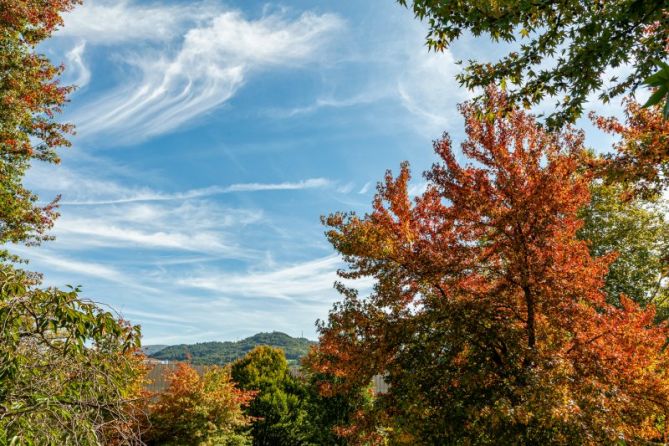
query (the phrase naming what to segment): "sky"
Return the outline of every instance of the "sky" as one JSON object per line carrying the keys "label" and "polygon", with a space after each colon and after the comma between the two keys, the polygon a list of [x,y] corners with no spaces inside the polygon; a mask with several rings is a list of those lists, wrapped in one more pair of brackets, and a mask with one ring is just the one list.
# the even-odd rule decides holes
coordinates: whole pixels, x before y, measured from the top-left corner
{"label": "sky", "polygon": [[[343,263],[326,241],[319,216],[338,211],[366,212],[385,169],[397,170],[400,163],[408,159],[413,169],[412,189],[416,194],[425,186],[420,173],[436,161],[431,142],[447,131],[457,143],[463,140],[462,122],[455,105],[473,96],[456,83],[457,61],[473,57],[492,61],[501,49],[483,38],[464,37],[443,53],[428,52],[424,40],[428,28],[391,0],[291,1],[282,3],[251,1],[191,1],[89,0],[65,17],[65,26],[39,49],[66,68],[62,82],[78,86],[60,119],[77,125],[71,148],[61,150],[61,165],[35,164],[27,176],[27,183],[45,202],[61,194],[60,216],[52,232],[56,239],[39,247],[17,248],[17,252],[30,260],[30,268],[44,273],[46,286],[81,285],[84,296],[114,309],[123,317],[142,326],[143,344],[169,344],[239,339],[261,331],[282,331],[294,336],[317,337],[315,320],[327,318],[328,310],[339,297],[332,286]],[[582,121],[588,130],[588,142],[599,152],[611,142]],[[617,103],[598,110],[619,115]],[[371,281],[354,284],[364,293]]]}

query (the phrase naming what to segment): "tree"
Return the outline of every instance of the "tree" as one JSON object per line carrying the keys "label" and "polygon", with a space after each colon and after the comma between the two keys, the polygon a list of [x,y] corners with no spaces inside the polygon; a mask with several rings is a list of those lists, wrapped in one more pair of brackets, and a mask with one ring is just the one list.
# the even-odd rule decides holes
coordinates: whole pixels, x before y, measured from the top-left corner
{"label": "tree", "polygon": [[[8,243],[36,243],[49,238],[45,233],[51,226],[56,215],[55,207],[57,199],[45,206],[37,205],[37,196],[23,186],[23,176],[33,160],[55,163],[59,161],[55,149],[60,146],[68,146],[67,134],[73,131],[72,125],[57,123],[55,117],[67,100],[67,96],[73,87],[60,86],[58,78],[64,67],[55,67],[45,56],[35,52],[35,47],[52,33],[62,22],[61,14],[77,5],[79,0],[0,0],[0,181],[3,186],[0,192],[0,243],[4,246]],[[4,247],[0,254],[5,258],[9,254]]]}
{"label": "tree", "polygon": [[[487,34],[494,42],[518,42],[520,46],[493,63],[471,61],[458,78],[461,84],[471,89],[491,85],[509,85],[511,99],[527,106],[538,103],[545,97],[563,95],[559,100],[556,111],[548,117],[547,122],[551,127],[558,127],[579,117],[590,94],[599,93],[599,98],[605,102],[616,96],[634,90],[656,70],[657,62],[666,58],[669,51],[669,10],[663,2],[654,0],[638,0],[541,2],[508,0],[494,1],[412,0],[397,0],[402,5],[410,4],[416,17],[429,22],[428,46],[435,50],[442,50],[466,31],[476,36]],[[631,73],[608,79],[608,70],[626,65],[633,64]]]}
{"label": "tree", "polygon": [[669,183],[669,120],[665,119],[658,106],[644,108],[629,98],[625,104],[626,123],[622,123],[616,118],[611,117],[607,118],[591,114],[591,118],[598,128],[617,137],[618,141],[614,145],[614,151],[597,158],[592,158],[586,161],[595,174],[610,184],[618,183],[625,186],[628,197],[639,196],[643,198],[651,198],[659,196]]}
{"label": "tree", "polygon": [[133,405],[141,395],[140,387],[144,374],[141,359],[135,354],[139,343],[139,328],[119,320],[93,303],[80,299],[78,288],[67,291],[30,287],[24,273],[3,265],[0,271],[0,393],[0,444],[42,445],[101,444],[106,438],[105,444],[138,444],[142,415]]}
{"label": "tree", "polygon": [[309,444],[309,434],[307,428],[307,419],[310,415],[306,411],[307,390],[300,380],[291,376],[283,350],[267,346],[258,346],[252,350],[244,357],[231,364],[232,379],[243,389],[258,392],[256,399],[249,405],[247,414],[255,419],[252,429],[253,441],[253,446],[270,446],[274,445],[297,446]]}
{"label": "tree", "polygon": [[346,438],[351,436],[350,426],[357,421],[360,414],[373,409],[375,400],[372,385],[351,388],[344,392],[333,392],[340,380],[332,374],[322,373],[319,366],[323,359],[318,349],[313,348],[303,360],[302,371],[305,375],[306,384],[308,389],[308,427],[310,444],[321,445],[345,446],[349,443]]}
{"label": "tree", "polygon": [[605,444],[668,439],[669,359],[664,349],[669,332],[665,324],[654,324],[655,312],[652,304],[643,309],[623,296],[619,308],[607,303],[603,288],[611,256],[592,258],[587,243],[575,237],[582,224],[576,213],[589,202],[589,179],[578,166],[584,135],[569,129],[549,134],[531,116],[512,107],[504,95],[488,88],[484,106],[469,103],[461,106],[467,137],[461,152],[473,163],[460,165],[447,136],[434,144],[441,161],[426,173],[427,190],[412,201],[408,195],[409,167],[404,163],[397,178],[388,172],[373,203],[373,212],[365,216],[337,213],[325,218],[328,238],[350,267],[340,275],[348,279],[371,277],[377,280],[372,294],[365,298],[340,284],[344,299],[331,310],[327,323],[320,326],[319,371],[339,378],[333,391],[345,391],[368,383],[374,374],[384,374],[391,388],[350,429],[357,444],[516,444]]}
{"label": "tree", "polygon": [[607,295],[607,301],[620,306],[620,296],[625,295],[643,306],[652,303],[658,307],[658,315],[662,320],[667,318],[669,291],[666,284],[667,270],[666,263],[669,250],[669,225],[666,220],[666,203],[662,201],[648,201],[640,199],[621,199],[624,189],[620,184],[605,185],[598,181],[591,185],[591,202],[578,213],[585,223],[578,233],[578,237],[588,242],[591,254],[594,258],[615,252],[616,257],[609,267],[604,288]]}
{"label": "tree", "polygon": [[201,377],[195,369],[185,363],[179,363],[173,373],[168,376],[169,384],[167,390],[158,395],[158,401],[150,407],[151,428],[144,436],[148,445],[200,445],[241,446],[250,444],[250,440],[244,431],[252,419],[243,414],[243,407],[249,404],[256,394],[237,388],[231,380],[229,369],[215,366],[207,369]]}

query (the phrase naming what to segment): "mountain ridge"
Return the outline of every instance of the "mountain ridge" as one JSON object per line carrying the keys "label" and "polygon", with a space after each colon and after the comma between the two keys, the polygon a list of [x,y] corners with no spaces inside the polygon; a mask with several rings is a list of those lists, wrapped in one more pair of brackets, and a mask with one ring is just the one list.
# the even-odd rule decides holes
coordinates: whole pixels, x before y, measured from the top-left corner
{"label": "mountain ridge", "polygon": [[[289,363],[297,363],[301,357],[307,354],[310,347],[317,343],[303,337],[295,338],[283,332],[275,331],[271,332],[261,332],[238,341],[213,341],[190,344],[181,344],[169,346],[158,346],[148,345],[143,348],[149,357],[157,360],[178,361],[184,361],[188,360],[194,365],[224,365],[242,357],[256,346],[265,345],[283,349]],[[163,347],[157,349],[153,347]]]}

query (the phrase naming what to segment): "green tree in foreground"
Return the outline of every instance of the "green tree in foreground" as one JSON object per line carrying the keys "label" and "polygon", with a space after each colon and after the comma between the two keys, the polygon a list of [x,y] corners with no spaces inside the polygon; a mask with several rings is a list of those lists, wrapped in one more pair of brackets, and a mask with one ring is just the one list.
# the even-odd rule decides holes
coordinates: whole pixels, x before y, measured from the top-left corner
{"label": "green tree in foreground", "polygon": [[80,299],[78,290],[41,289],[27,285],[29,281],[23,272],[4,267],[0,269],[0,392],[0,444],[57,446],[62,445],[88,445],[105,444],[112,439],[118,444],[138,444],[142,414],[132,406],[141,395],[139,387],[143,378],[141,359],[136,356],[136,348],[139,344],[139,329],[117,319],[94,304]]}
{"label": "green tree in foreground", "polygon": [[343,380],[331,373],[321,373],[319,365],[325,361],[319,348],[313,348],[303,360],[302,370],[306,375],[306,384],[309,390],[308,410],[309,416],[308,420],[310,436],[310,444],[317,445],[345,446],[349,444],[347,438],[352,436],[351,426],[360,427],[355,424],[365,420],[359,415],[373,410],[376,399],[371,384],[366,385],[354,386],[343,391],[334,391]]}
{"label": "green tree in foreground", "polygon": [[306,403],[308,395],[306,388],[299,379],[291,375],[288,366],[283,350],[267,346],[260,346],[255,348],[244,357],[233,363],[231,367],[232,378],[243,389],[259,392],[257,396],[250,404],[247,413],[255,419],[252,429],[253,441],[254,446],[270,446],[274,445],[297,446],[309,444],[309,434],[307,422],[310,415],[306,410]]}
{"label": "green tree in foreground", "polygon": [[250,445],[250,438],[245,432],[251,420],[243,413],[243,409],[254,397],[254,393],[238,389],[231,380],[229,369],[215,366],[208,369],[202,376],[188,364],[180,363],[174,372],[168,375],[169,384],[167,389],[158,395],[158,401],[150,406],[150,417],[151,427],[144,436],[144,441],[149,445],[164,446],[241,446]]}
{"label": "green tree in foreground", "polygon": [[[557,109],[547,120],[549,125],[558,127],[567,122],[573,122],[581,115],[588,96],[595,93],[605,102],[616,96],[632,91],[657,70],[657,62],[666,59],[669,52],[669,10],[665,2],[654,0],[571,1],[488,0],[398,0],[401,5],[411,5],[417,19],[427,20],[430,28],[426,41],[431,49],[442,50],[467,31],[476,36],[487,35],[494,41],[518,42],[519,48],[511,51],[495,63],[470,61],[458,78],[461,84],[471,89],[491,85],[508,85],[511,99],[527,106],[533,105],[550,96],[558,97]],[[609,78],[605,77],[610,70],[629,64],[633,65],[631,73]]]}

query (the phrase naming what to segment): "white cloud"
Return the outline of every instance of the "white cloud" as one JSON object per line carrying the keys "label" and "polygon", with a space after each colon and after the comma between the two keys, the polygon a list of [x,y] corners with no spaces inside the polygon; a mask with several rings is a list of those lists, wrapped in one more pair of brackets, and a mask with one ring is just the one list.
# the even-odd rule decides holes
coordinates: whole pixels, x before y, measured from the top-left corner
{"label": "white cloud", "polygon": [[68,62],[67,67],[68,74],[72,75],[74,77],[70,82],[69,79],[66,83],[75,85],[79,88],[82,88],[89,83],[91,75],[90,71],[84,62],[83,56],[86,45],[86,41],[82,40],[69,51],[66,54],[66,58]]}
{"label": "white cloud", "polygon": [[56,36],[69,36],[83,38],[94,44],[114,45],[123,42],[134,42],[150,40],[163,41],[175,38],[189,22],[203,19],[214,12],[212,8],[200,3],[193,3],[189,6],[160,4],[148,5],[142,5],[126,0],[110,0],[104,1],[88,0],[83,4],[64,16],[64,26],[57,32]]}
{"label": "white cloud", "polygon": [[348,182],[337,187],[337,192],[341,193],[346,194],[350,193],[354,188],[356,184],[352,182]]}
{"label": "white cloud", "polygon": [[453,128],[453,120],[458,118],[459,114],[455,105],[473,96],[466,89],[459,86],[455,78],[460,69],[451,51],[447,49],[440,53],[423,51],[419,53],[414,53],[407,63],[406,68],[398,80],[397,89],[402,105],[417,118],[416,125],[417,129],[435,134],[437,136],[446,129]]}
{"label": "white cloud", "polygon": [[55,245],[62,249],[79,250],[98,248],[150,249],[168,251],[175,254],[179,251],[197,253],[237,259],[253,259],[257,254],[254,250],[240,245],[239,234],[247,225],[264,224],[264,216],[262,210],[228,208],[218,204],[199,200],[194,200],[175,205],[171,203],[132,203],[120,205],[69,209],[54,225]]}
{"label": "white cloud", "polygon": [[89,205],[93,206],[143,202],[182,201],[205,198],[225,194],[249,192],[280,191],[291,191],[326,188],[332,185],[333,181],[321,177],[311,178],[295,181],[288,181],[268,183],[253,182],[243,183],[236,183],[225,186],[217,185],[178,192],[166,192],[143,186],[127,186],[115,181],[80,173],[59,165],[55,173],[52,165],[34,164],[27,175],[27,183],[31,189],[46,192],[46,196],[57,194],[62,195],[61,205],[85,206]]}
{"label": "white cloud", "polygon": [[145,231],[126,226],[107,224],[101,219],[61,219],[58,224],[56,234],[66,241],[68,236],[75,236],[78,240],[77,246],[82,247],[86,245],[118,247],[142,247],[185,250],[200,252],[230,252],[239,258],[242,254],[240,248],[233,246],[227,246],[218,234],[213,232],[207,233],[180,232],[159,230],[155,231]]}
{"label": "white cloud", "polygon": [[[117,185],[111,187],[117,194],[108,198],[96,198],[80,200],[65,200],[60,204],[67,205],[95,205],[158,201],[179,201],[238,192],[248,192],[294,190],[321,188],[331,185],[331,181],[324,178],[312,178],[295,182],[267,183],[239,183],[228,186],[213,186],[205,188],[194,189],[183,192],[167,193],[156,191],[146,188],[133,189],[129,188],[122,188]],[[109,189],[100,188],[96,190],[103,193]],[[89,194],[92,189],[88,189]],[[107,184],[103,182],[99,184]]]}
{"label": "white cloud", "polygon": [[235,184],[221,189],[220,193],[251,191],[285,190],[295,190],[317,188],[327,187],[331,184],[330,180],[323,178],[310,178],[312,179],[303,180],[296,182],[268,183],[245,183]]}
{"label": "white cloud", "polygon": [[364,91],[349,97],[337,98],[330,96],[326,96],[316,99],[314,103],[306,106],[293,108],[285,111],[279,110],[275,110],[269,111],[271,115],[279,117],[291,117],[299,115],[312,113],[325,108],[345,108],[374,103],[375,102],[388,97],[388,91],[379,89],[375,90],[370,87]]}
{"label": "white cloud", "polygon": [[177,283],[184,286],[213,290],[225,294],[234,294],[244,297],[271,298],[290,300],[318,300],[332,293],[333,284],[338,278],[336,271],[341,262],[337,256],[328,256],[317,259],[274,270],[256,272],[252,271],[232,274],[217,271],[213,273],[179,279]]}
{"label": "white cloud", "polygon": [[77,124],[79,134],[84,136],[101,133],[115,133],[117,142],[137,140],[171,131],[188,123],[227,102],[244,83],[250,73],[272,67],[301,65],[324,57],[323,49],[328,35],[343,26],[341,19],[331,14],[316,15],[307,12],[292,20],[278,14],[265,16],[255,20],[248,20],[237,11],[227,11],[219,14],[209,20],[186,31],[179,49],[175,53],[165,49],[152,53],[145,50],[126,57],[124,61],[134,69],[135,79],[124,80],[125,85],[106,94],[73,114],[72,121]]}
{"label": "white cloud", "polygon": [[45,251],[40,251],[33,250],[29,251],[24,251],[26,256],[31,260],[38,261],[39,263],[49,265],[57,270],[78,273],[88,276],[110,280],[118,280],[121,276],[120,272],[115,268],[105,265],[88,261],[84,262],[65,258],[61,255],[54,255],[50,254]]}
{"label": "white cloud", "polygon": [[[231,206],[212,198],[217,195],[273,191],[294,191],[327,187],[334,183],[326,178],[313,178],[290,182],[262,183],[237,183],[226,186],[217,186],[170,193],[143,186],[126,186],[118,182],[90,176],[61,166],[57,176],[47,170],[47,166],[37,164],[30,171],[29,186],[36,188],[43,196],[50,197],[57,193],[62,194],[62,215],[56,222],[53,230],[56,240],[53,245],[61,249],[81,252],[103,248],[107,250],[137,249],[150,250],[153,259],[160,253],[170,252],[176,263],[192,262],[182,257],[189,253],[200,254],[196,262],[204,262],[211,258],[224,258],[248,261],[264,255],[253,248],[254,244],[245,240],[247,232],[262,237],[269,230],[276,232],[272,223],[263,210],[249,202],[243,207]],[[169,264],[161,256],[160,260],[163,265]]]}
{"label": "white cloud", "polygon": [[[176,279],[179,285],[216,291],[222,295],[231,295],[250,298],[271,298],[291,301],[323,303],[327,298],[335,294],[333,287],[335,281],[343,281],[337,274],[337,269],[343,266],[341,259],[336,254],[274,269],[261,271],[247,271],[239,273],[227,273],[219,271],[210,271],[202,274]],[[343,282],[356,287],[363,292],[369,291],[374,281],[370,278]]]}
{"label": "white cloud", "polygon": [[372,184],[371,182],[366,182],[359,191],[358,193],[361,194],[365,194],[369,191]]}

